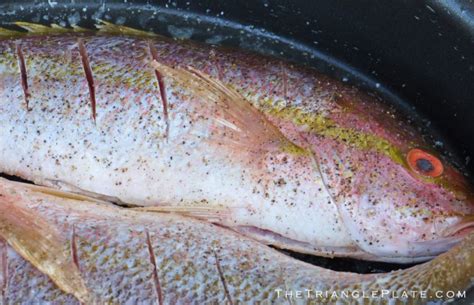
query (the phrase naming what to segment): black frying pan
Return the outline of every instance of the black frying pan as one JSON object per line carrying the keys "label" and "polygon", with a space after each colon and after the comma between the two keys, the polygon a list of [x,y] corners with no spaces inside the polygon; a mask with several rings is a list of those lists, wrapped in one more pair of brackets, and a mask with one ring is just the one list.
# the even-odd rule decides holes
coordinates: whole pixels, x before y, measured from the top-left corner
{"label": "black frying pan", "polygon": [[[154,1],[127,0],[123,1],[43,0],[29,1],[0,1],[0,24],[6,26],[15,21],[27,21],[47,24],[54,23],[66,26],[76,24],[86,27],[92,27],[96,18],[160,33],[165,35],[248,49],[277,56],[314,67],[342,80],[362,87],[383,97],[417,119],[423,120],[425,128],[436,134],[434,141],[457,160],[459,166],[466,169],[466,173],[474,174],[474,124],[474,0],[421,1],[395,0],[258,0],[249,1],[225,0],[214,1],[194,0]],[[364,273],[386,271],[406,266],[390,264],[359,262],[345,259],[333,260],[291,254],[297,258],[332,269]],[[459,303],[470,304],[474,302],[473,295]]]}

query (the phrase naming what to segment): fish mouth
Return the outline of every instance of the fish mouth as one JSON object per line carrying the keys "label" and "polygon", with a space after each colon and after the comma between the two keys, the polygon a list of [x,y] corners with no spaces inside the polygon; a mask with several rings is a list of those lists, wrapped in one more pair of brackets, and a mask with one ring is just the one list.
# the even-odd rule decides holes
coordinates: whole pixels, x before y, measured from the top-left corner
{"label": "fish mouth", "polygon": [[468,216],[463,216],[461,220],[455,225],[446,230],[443,235],[446,237],[461,238],[465,236],[474,231],[474,215],[466,215]]}
{"label": "fish mouth", "polygon": [[468,235],[474,232],[474,215],[464,215],[466,216],[461,216],[459,221],[452,226],[444,230],[438,238],[431,240],[427,240],[416,242],[413,244],[417,246],[421,253],[428,253],[434,257],[438,255],[447,251],[460,242]]}

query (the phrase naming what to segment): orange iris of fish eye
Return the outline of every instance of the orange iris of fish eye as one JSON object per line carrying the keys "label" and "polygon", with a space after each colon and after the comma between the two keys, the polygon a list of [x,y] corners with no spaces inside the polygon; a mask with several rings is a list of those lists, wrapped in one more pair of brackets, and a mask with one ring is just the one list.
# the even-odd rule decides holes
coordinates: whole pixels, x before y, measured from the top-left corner
{"label": "orange iris of fish eye", "polygon": [[442,162],[436,157],[420,149],[411,149],[407,155],[407,162],[411,169],[417,173],[425,176],[436,177],[440,176],[443,172],[444,168]]}

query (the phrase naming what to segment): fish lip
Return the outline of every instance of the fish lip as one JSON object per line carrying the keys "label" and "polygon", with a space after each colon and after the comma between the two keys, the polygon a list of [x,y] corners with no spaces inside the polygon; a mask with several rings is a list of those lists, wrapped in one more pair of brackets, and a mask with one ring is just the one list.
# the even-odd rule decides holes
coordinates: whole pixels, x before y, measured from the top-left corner
{"label": "fish lip", "polygon": [[415,241],[415,245],[422,247],[428,247],[431,254],[437,255],[447,251],[460,242],[467,236],[474,231],[474,215],[463,215],[455,224],[447,228],[439,234],[437,238],[430,240],[424,240],[416,242]]}
{"label": "fish lip", "polygon": [[443,235],[445,237],[463,237],[468,234],[474,230],[474,215],[469,215],[462,217],[462,219],[455,225],[446,230],[445,231]]}
{"label": "fish lip", "polygon": [[430,255],[434,257],[447,251],[459,243],[464,239],[464,236],[450,235],[450,236],[438,238],[438,239],[419,241],[412,244],[420,247],[425,250],[423,250],[416,255],[420,256],[422,252],[424,256]]}
{"label": "fish lip", "polygon": [[460,225],[450,236],[453,237],[462,237],[466,235],[467,235],[474,230],[474,222],[470,222],[472,223],[468,223]]}

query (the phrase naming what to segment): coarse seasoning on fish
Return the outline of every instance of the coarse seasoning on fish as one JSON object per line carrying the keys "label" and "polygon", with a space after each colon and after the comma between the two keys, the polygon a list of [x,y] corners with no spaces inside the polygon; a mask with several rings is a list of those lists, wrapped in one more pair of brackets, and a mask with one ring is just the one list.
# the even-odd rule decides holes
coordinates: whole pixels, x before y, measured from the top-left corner
{"label": "coarse seasoning on fish", "polygon": [[[424,304],[430,299],[435,305],[446,299],[448,290],[463,293],[474,275],[474,246],[472,234],[460,245],[429,262],[403,270],[388,273],[363,275],[329,270],[307,264],[284,255],[258,242],[221,227],[177,215],[145,212],[122,208],[86,197],[31,185],[0,179],[0,235],[5,238],[0,240],[0,304],[94,304],[396,304]],[[424,291],[424,298],[419,294],[402,296],[403,291]],[[23,228],[15,224],[19,222],[27,229],[20,236],[22,241],[18,243],[17,235]],[[361,294],[370,295],[374,290],[378,297],[362,298]],[[285,298],[285,293],[293,293],[292,299]],[[304,296],[295,298],[298,290]],[[317,291],[324,293],[318,297]]]}
{"label": "coarse seasoning on fish", "polygon": [[36,183],[156,211],[180,213],[220,224],[269,244],[301,252],[332,256],[344,256],[383,261],[408,262],[425,260],[445,251],[458,242],[472,226],[474,209],[472,187],[459,172],[424,142],[419,132],[375,98],[308,69],[258,55],[163,38],[123,27],[102,23],[99,32],[77,33],[63,28],[17,23],[31,32],[23,35],[8,33],[0,42],[0,172],[25,178]]}

